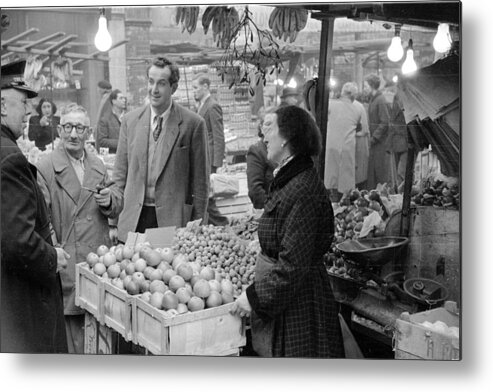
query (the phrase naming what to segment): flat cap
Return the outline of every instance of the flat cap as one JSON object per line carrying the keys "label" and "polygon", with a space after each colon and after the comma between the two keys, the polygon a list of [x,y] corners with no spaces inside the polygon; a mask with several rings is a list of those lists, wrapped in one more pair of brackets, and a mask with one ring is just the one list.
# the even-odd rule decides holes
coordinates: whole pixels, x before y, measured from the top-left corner
{"label": "flat cap", "polygon": [[32,98],[37,97],[38,93],[27,85],[24,81],[24,72],[26,64],[26,60],[18,60],[1,66],[0,81],[0,85],[2,90],[12,88],[26,93],[27,98]]}

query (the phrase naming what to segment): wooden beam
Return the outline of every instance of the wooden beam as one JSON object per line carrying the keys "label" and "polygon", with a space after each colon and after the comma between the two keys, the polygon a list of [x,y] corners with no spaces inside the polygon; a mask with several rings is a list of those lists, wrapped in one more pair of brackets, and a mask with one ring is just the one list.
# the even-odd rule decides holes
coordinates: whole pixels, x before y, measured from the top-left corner
{"label": "wooden beam", "polygon": [[[39,54],[52,57],[57,56],[57,54],[51,53],[44,49],[36,49],[34,48],[27,52],[20,47],[12,46],[8,46],[4,49],[11,52],[22,53]],[[62,56],[72,59],[80,59],[91,60],[104,61],[108,62],[110,58],[106,57],[95,57],[88,54],[77,53],[71,52],[65,52]]]}
{"label": "wooden beam", "polygon": [[59,54],[60,52],[67,43],[77,38],[77,35],[75,35],[71,34],[58,42],[52,45],[45,50],[49,52],[50,53]]}
{"label": "wooden beam", "polygon": [[3,50],[6,46],[7,46],[21,39],[22,38],[32,34],[35,33],[39,32],[39,29],[35,28],[31,28],[11,38],[4,41],[3,39],[1,42],[1,46]]}
{"label": "wooden beam", "polygon": [[332,53],[332,49],[334,34],[334,18],[322,19],[322,26],[320,46],[320,52],[317,89],[316,94],[316,120],[321,132],[322,140],[322,150],[319,159],[319,174],[322,180],[324,179],[325,157],[327,134],[328,109],[329,101],[330,79]]}
{"label": "wooden beam", "polygon": [[52,39],[60,37],[65,35],[66,34],[62,32],[58,32],[56,33],[55,33],[40,39],[36,41],[33,41],[27,44],[22,46],[25,50],[28,50],[38,45],[40,45],[49,41]]}

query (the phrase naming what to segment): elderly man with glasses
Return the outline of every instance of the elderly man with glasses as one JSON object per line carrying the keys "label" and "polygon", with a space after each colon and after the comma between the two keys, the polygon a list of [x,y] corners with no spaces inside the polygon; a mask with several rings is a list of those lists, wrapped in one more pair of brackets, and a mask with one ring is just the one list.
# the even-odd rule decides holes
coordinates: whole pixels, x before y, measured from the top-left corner
{"label": "elderly man with glasses", "polygon": [[1,90],[1,146],[0,150],[1,184],[1,228],[0,337],[0,353],[67,353],[67,342],[63,318],[63,306],[59,271],[66,268],[68,255],[61,247],[55,248],[51,240],[49,226],[49,215],[41,192],[36,181],[36,168],[30,164],[15,142],[22,134],[31,111],[29,99],[38,95],[25,84],[22,77],[26,61],[22,60],[1,66],[0,78]]}
{"label": "elderly man with glasses", "polygon": [[86,109],[78,105],[72,104],[62,109],[58,130],[61,141],[58,148],[38,162],[38,182],[43,192],[51,216],[53,241],[68,252],[71,256],[66,270],[61,273],[64,302],[64,311],[69,353],[83,353],[84,345],[84,311],[75,305],[75,264],[85,261],[87,254],[101,245],[111,246],[108,218],[116,218],[115,209],[111,202],[109,186],[111,182],[103,162],[84,145],[91,133],[90,122]]}

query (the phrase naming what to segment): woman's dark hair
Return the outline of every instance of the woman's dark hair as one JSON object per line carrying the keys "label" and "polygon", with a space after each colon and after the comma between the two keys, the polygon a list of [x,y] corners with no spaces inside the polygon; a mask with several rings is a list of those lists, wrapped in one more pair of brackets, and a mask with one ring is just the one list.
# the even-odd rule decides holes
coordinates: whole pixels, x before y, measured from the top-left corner
{"label": "woman's dark hair", "polygon": [[48,102],[51,104],[52,110],[52,115],[53,115],[57,112],[57,108],[54,102],[46,98],[42,98],[39,102],[35,109],[37,113],[38,113],[40,117],[43,116],[41,108],[42,108],[43,103]]}
{"label": "woman's dark hair", "polygon": [[109,101],[112,105],[113,100],[117,99],[119,93],[120,95],[121,91],[119,89],[115,89],[113,90],[112,91],[109,96]]}
{"label": "woman's dark hair", "polygon": [[286,139],[289,144],[291,150],[294,155],[303,155],[312,157],[319,155],[322,149],[321,139],[321,133],[312,116],[305,110],[293,105],[287,105],[289,106],[279,107],[275,112],[277,116],[277,123],[280,135]]}

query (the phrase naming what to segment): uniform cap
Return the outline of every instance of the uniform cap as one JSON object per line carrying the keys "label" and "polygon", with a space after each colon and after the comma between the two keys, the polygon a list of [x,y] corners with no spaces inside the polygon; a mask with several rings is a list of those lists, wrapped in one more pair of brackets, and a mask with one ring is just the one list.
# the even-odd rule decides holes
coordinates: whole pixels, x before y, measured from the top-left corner
{"label": "uniform cap", "polygon": [[12,88],[26,93],[27,98],[32,98],[37,97],[38,93],[27,85],[24,81],[24,72],[26,64],[26,60],[20,60],[1,66],[0,81],[0,85],[2,90]]}

